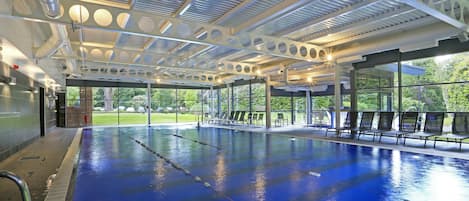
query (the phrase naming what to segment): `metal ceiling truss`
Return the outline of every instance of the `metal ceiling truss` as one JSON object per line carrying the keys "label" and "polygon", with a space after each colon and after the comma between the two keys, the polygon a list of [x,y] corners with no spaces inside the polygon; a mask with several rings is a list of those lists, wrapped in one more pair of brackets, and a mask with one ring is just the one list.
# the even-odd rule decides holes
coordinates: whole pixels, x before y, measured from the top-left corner
{"label": "metal ceiling truss", "polygon": [[[84,52],[85,60],[104,62],[109,62],[126,60],[125,61],[127,65],[138,65],[159,68],[171,68],[169,69],[178,68],[186,71],[193,70],[199,70],[210,71],[216,73],[227,73],[231,74],[254,75],[259,76],[259,67],[255,65],[247,63],[199,59],[186,59],[185,57],[177,56],[169,56],[165,54],[161,54],[149,52],[142,52],[138,50],[134,50],[118,48],[111,48],[91,46],[82,46],[73,44],[72,48],[78,52],[80,56],[82,51]],[[110,59],[110,58],[113,55],[118,58]]]}
{"label": "metal ceiling truss", "polygon": [[469,1],[465,0],[447,0],[443,1],[439,0],[400,0],[404,3],[416,9],[436,18],[448,24],[465,32],[469,32]]}
{"label": "metal ceiling truss", "polygon": [[[180,85],[195,86],[199,85],[200,86],[214,86],[216,85],[212,82],[201,81],[187,80],[177,80],[169,78],[147,79],[146,79],[139,77],[132,77],[116,75],[111,78],[110,77],[106,77],[99,73],[83,72],[82,74],[87,77],[79,78],[79,80],[95,80],[100,81],[104,80],[111,81],[120,81],[118,82],[127,81],[135,81],[143,83],[147,83],[168,84],[173,84]],[[74,79],[76,78],[72,78],[70,79]]]}
{"label": "metal ceiling truss", "polygon": [[[75,27],[79,27],[104,30],[165,39],[198,44],[221,46],[269,55],[294,59],[318,62],[322,62],[326,60],[326,50],[319,46],[287,39],[262,35],[254,33],[242,33],[238,35],[233,35],[231,28],[223,27],[210,24],[183,20],[177,18],[157,15],[133,10],[129,10],[104,6],[83,2],[78,2],[69,0],[60,1],[64,11],[63,15],[56,19],[52,19],[45,16],[41,9],[18,9],[13,5],[12,15],[30,20],[64,24],[71,24]],[[202,28],[207,33],[201,37],[191,34]],[[37,5],[37,0],[13,0],[16,1],[26,1],[27,5]],[[133,23],[126,23],[129,16]]]}
{"label": "metal ceiling truss", "polygon": [[87,63],[79,68],[79,72],[82,76],[82,78],[87,78],[97,76],[104,78],[112,78],[127,77],[137,79],[151,80],[155,80],[162,79],[160,80],[180,79],[182,83],[184,80],[194,82],[214,83],[219,78],[214,75],[206,74],[202,73],[196,74],[188,74],[183,72],[173,73],[163,72],[159,73],[156,69],[149,68],[135,67],[129,68],[126,66],[121,66],[113,65],[111,66],[103,64],[91,62],[87,62]]}

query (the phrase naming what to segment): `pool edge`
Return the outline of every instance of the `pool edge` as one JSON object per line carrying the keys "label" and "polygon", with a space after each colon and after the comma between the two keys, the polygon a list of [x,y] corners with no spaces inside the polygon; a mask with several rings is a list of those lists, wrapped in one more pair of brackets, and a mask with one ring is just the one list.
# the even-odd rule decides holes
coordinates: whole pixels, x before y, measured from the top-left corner
{"label": "pool edge", "polygon": [[74,167],[78,158],[77,155],[79,151],[81,139],[83,128],[78,128],[73,140],[72,141],[57,172],[57,175],[53,182],[49,191],[48,192],[44,201],[64,201],[67,199],[67,195],[69,191],[70,182],[72,178]]}

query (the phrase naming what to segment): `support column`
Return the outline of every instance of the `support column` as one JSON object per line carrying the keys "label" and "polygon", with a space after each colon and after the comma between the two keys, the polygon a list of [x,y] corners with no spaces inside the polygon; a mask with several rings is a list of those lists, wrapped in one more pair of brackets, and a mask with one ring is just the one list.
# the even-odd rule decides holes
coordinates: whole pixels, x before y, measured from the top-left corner
{"label": "support column", "polygon": [[213,93],[213,86],[210,87],[209,96],[209,112],[211,117],[213,118],[214,114],[214,108]]}
{"label": "support column", "polygon": [[265,101],[266,119],[266,128],[271,128],[271,97],[270,80],[270,76],[267,76],[265,82]]}
{"label": "support column", "polygon": [[398,58],[398,106],[399,120],[400,122],[402,110],[402,69],[401,58],[401,54],[399,51]]}
{"label": "support column", "polygon": [[175,93],[176,101],[176,109],[175,107],[176,111],[176,123],[178,123],[178,115],[179,111],[178,98],[178,88],[174,89],[176,90],[176,95]]}
{"label": "support column", "polygon": [[221,112],[222,114],[221,107],[221,102],[220,98],[221,94],[221,90],[219,87],[217,90],[217,111],[219,115],[220,118],[221,116]]}
{"label": "support column", "polygon": [[151,84],[149,81],[147,84],[147,108],[146,106],[147,114],[147,124],[149,128],[151,125]]}
{"label": "support column", "polygon": [[290,97],[291,113],[291,125],[293,125],[295,120],[295,109],[294,100],[293,93],[292,91]]}
{"label": "support column", "polygon": [[311,125],[312,123],[312,116],[311,112],[312,108],[311,96],[311,92],[312,91],[308,90],[306,92],[306,123],[307,125]]}
{"label": "support column", "polygon": [[253,107],[252,102],[252,80],[249,80],[249,97],[248,95],[249,103],[249,113],[251,114],[251,118],[249,120],[249,125],[252,125],[253,122],[251,121],[253,120],[252,117],[252,111],[253,113],[252,108],[253,110],[252,105]]}
{"label": "support column", "polygon": [[228,117],[230,117],[231,109],[232,109],[231,106],[231,97],[232,93],[231,95],[230,85],[228,84],[226,85],[228,94],[227,101],[227,111]]}
{"label": "support column", "polygon": [[200,95],[199,99],[201,104],[201,122],[203,125],[205,116],[204,105],[203,90],[202,88],[200,91]]}
{"label": "support column", "polygon": [[335,70],[334,88],[335,102],[335,121],[336,133],[338,136],[339,132],[338,128],[340,128],[340,121],[341,97],[341,66],[335,64],[334,68]]}
{"label": "support column", "polygon": [[[350,94],[351,106],[351,111],[353,115],[349,116],[351,117],[351,126],[352,128],[356,128],[357,126],[357,111],[358,113],[357,104],[357,97],[356,78],[356,70],[352,70],[350,74],[351,75],[350,80],[351,96]],[[353,136],[357,133],[355,131],[351,131],[353,139],[355,137]]]}
{"label": "support column", "polygon": [[232,83],[230,88],[231,94],[231,108],[234,112],[235,110],[235,103],[234,98],[235,100],[234,95],[234,83]]}

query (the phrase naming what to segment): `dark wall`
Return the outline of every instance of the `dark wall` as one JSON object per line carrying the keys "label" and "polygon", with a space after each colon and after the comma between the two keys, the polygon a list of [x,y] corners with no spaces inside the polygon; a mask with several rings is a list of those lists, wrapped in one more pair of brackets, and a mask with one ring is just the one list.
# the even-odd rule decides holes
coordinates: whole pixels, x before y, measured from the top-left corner
{"label": "dark wall", "polygon": [[[40,85],[27,77],[25,75],[13,70],[8,66],[0,62],[0,76],[12,77],[16,77],[18,85],[12,86],[0,82],[0,161],[21,149],[40,136],[39,103],[39,93],[34,93],[33,91],[34,87],[38,88]],[[49,122],[46,127],[51,128],[55,126],[55,121],[52,120],[51,115],[46,115],[46,123],[48,120]],[[46,114],[47,114],[51,111],[46,109]]]}

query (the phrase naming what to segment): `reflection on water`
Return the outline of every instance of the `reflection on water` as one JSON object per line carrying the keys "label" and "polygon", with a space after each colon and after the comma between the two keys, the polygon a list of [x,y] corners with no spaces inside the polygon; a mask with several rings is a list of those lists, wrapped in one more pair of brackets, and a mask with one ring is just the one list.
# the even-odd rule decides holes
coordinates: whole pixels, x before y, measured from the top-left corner
{"label": "reflection on water", "polygon": [[392,161],[391,165],[392,169],[391,171],[391,175],[393,186],[394,187],[396,188],[400,186],[401,180],[401,162],[400,151],[396,150],[393,150],[392,153]]}
{"label": "reflection on water", "polygon": [[224,191],[225,189],[225,182],[226,170],[225,163],[224,154],[218,154],[217,157],[215,176],[215,182],[216,186],[214,187],[219,191]]}
{"label": "reflection on water", "polygon": [[[235,132],[223,129],[203,128],[198,131],[194,129],[156,128],[130,128],[89,130],[83,136],[79,162],[77,170],[77,181],[73,200],[200,200],[389,200],[466,200],[469,195],[469,161],[446,158],[388,150],[317,141],[266,134]],[[206,187],[204,183],[197,182],[190,176],[170,165],[130,139],[130,135],[186,170],[212,185],[214,190]],[[208,143],[207,145],[196,143],[190,139]],[[317,172],[319,176],[312,176],[309,172]],[[107,186],[98,191],[95,186]],[[185,138],[177,138],[172,134],[177,134]],[[220,151],[213,147],[221,147]]]}
{"label": "reflection on water", "polygon": [[255,173],[255,197],[257,201],[262,201],[266,200],[265,196],[266,184],[266,179],[264,173],[265,172],[261,169],[257,169]]}

